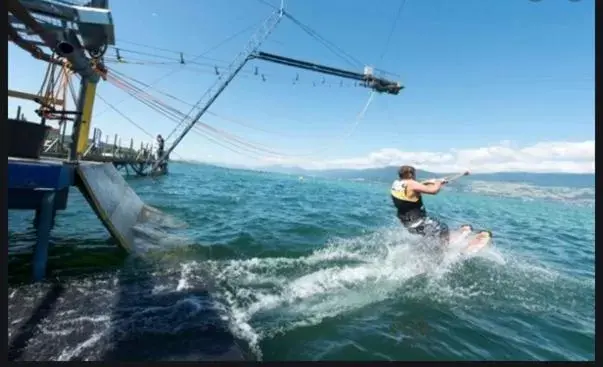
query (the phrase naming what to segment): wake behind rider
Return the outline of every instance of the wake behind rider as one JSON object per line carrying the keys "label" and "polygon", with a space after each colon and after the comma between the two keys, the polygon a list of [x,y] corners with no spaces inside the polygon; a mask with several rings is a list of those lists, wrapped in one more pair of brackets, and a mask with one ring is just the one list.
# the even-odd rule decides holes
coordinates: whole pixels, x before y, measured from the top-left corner
{"label": "wake behind rider", "polygon": [[449,230],[447,225],[429,217],[424,207],[422,199],[422,194],[436,195],[447,181],[443,180],[439,181],[433,180],[422,183],[416,181],[416,171],[414,167],[405,165],[400,167],[398,174],[399,178],[392,183],[391,194],[393,202],[397,210],[397,216],[408,231],[413,234],[418,234],[425,237],[432,237],[439,238],[441,244],[446,245],[449,241]]}

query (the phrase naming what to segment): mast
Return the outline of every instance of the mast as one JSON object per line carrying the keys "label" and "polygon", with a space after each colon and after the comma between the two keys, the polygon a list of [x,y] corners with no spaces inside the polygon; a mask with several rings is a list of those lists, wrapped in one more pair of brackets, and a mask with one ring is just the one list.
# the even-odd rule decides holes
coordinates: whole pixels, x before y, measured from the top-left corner
{"label": "mast", "polygon": [[[188,123],[186,118],[171,132],[168,138],[176,133],[179,128],[184,127],[173,142],[160,158],[155,162],[151,170],[152,173],[166,160],[169,155],[177,146],[203,115],[250,59],[253,54],[258,50],[261,45],[277,26],[281,20],[284,14],[284,10],[282,7],[273,13],[265,20],[260,29],[252,37],[242,52],[237,55],[228,68],[225,79],[220,83],[221,78],[216,81],[216,84],[207,90],[203,96],[195,106],[200,105],[205,98],[208,98],[204,105]],[[217,85],[217,91],[212,91]]]}

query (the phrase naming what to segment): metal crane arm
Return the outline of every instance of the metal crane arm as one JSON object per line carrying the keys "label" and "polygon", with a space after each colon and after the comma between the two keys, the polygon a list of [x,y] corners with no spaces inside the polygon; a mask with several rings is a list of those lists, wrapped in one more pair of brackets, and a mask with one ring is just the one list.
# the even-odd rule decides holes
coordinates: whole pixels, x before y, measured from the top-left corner
{"label": "metal crane arm", "polygon": [[397,95],[403,87],[400,83],[377,77],[371,74],[359,73],[313,63],[259,51],[253,54],[249,57],[253,58],[307,70],[354,80],[361,81],[362,85],[381,93],[385,93]]}
{"label": "metal crane arm", "polygon": [[[283,16],[283,9],[281,8],[265,20],[259,30],[252,37],[242,52],[233,61],[225,74],[225,77],[218,80],[215,85],[218,88],[214,91],[212,86],[196,104],[202,106],[192,118],[186,118],[173,130],[172,134],[178,133],[175,139],[161,157],[159,157],[152,167],[151,172],[155,172],[159,166],[163,164],[171,153],[193,127],[245,65],[249,59],[258,49],[280,22]],[[205,101],[203,105],[201,103]]]}

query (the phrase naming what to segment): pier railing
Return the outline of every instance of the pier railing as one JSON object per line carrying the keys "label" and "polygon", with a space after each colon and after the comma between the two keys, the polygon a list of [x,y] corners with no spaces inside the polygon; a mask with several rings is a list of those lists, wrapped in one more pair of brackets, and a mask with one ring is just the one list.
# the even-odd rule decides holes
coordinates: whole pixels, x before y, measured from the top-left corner
{"label": "pier railing", "polygon": [[[140,163],[144,161],[151,162],[157,160],[157,147],[152,143],[142,141],[136,143],[134,139],[130,139],[128,145],[123,144],[123,139],[118,134],[114,134],[112,140],[108,134],[103,136],[102,130],[98,128],[94,128],[93,135],[88,142],[88,147],[81,157],[87,160],[96,160],[95,158],[103,158],[98,160],[105,161],[109,161],[111,157],[113,159]],[[44,147],[42,156],[67,157],[71,143],[71,137],[58,129],[49,131]]]}

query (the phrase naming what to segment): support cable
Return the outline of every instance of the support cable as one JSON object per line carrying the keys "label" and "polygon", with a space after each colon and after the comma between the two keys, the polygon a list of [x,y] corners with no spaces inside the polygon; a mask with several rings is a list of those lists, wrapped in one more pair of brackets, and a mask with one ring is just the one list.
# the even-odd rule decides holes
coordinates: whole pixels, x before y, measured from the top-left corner
{"label": "support cable", "polygon": [[[259,23],[255,23],[246,27],[235,33],[198,55],[193,58],[192,61],[195,61],[203,57],[207,54],[217,49],[233,39],[237,37],[251,29],[255,27]],[[153,81],[149,84],[154,85],[168,77],[173,75],[178,72],[182,70],[182,68],[176,68],[166,73]],[[98,113],[94,115],[97,117],[103,113],[104,113],[108,110],[105,110]],[[127,97],[126,99],[120,101],[115,104],[118,105],[126,101]]]}
{"label": "support cable", "polygon": [[[236,135],[214,127],[204,122],[198,122],[200,127],[220,136],[224,139],[235,143],[240,147],[245,147],[250,149],[254,149],[262,153],[286,158],[303,157],[307,157],[336,148],[334,143],[325,144],[325,148],[312,151],[307,153],[297,154],[291,154],[277,151],[266,147],[261,144],[252,142],[244,139]],[[179,117],[182,117],[183,113],[167,105],[162,105],[161,101],[155,99],[153,102],[142,100],[140,101],[161,114],[165,117],[174,122],[178,123],[182,121]],[[375,92],[371,92],[367,101],[355,120],[349,131],[333,139],[334,142],[343,141],[353,134],[363,118],[372,102]],[[133,93],[130,90],[126,93]],[[136,96],[137,99],[142,96]]]}
{"label": "support cable", "polygon": [[391,28],[386,39],[386,41],[383,49],[379,57],[377,64],[380,64],[388,49],[391,41],[392,36],[395,30],[405,4],[406,4],[406,0],[400,0],[400,4],[393,23]]}

